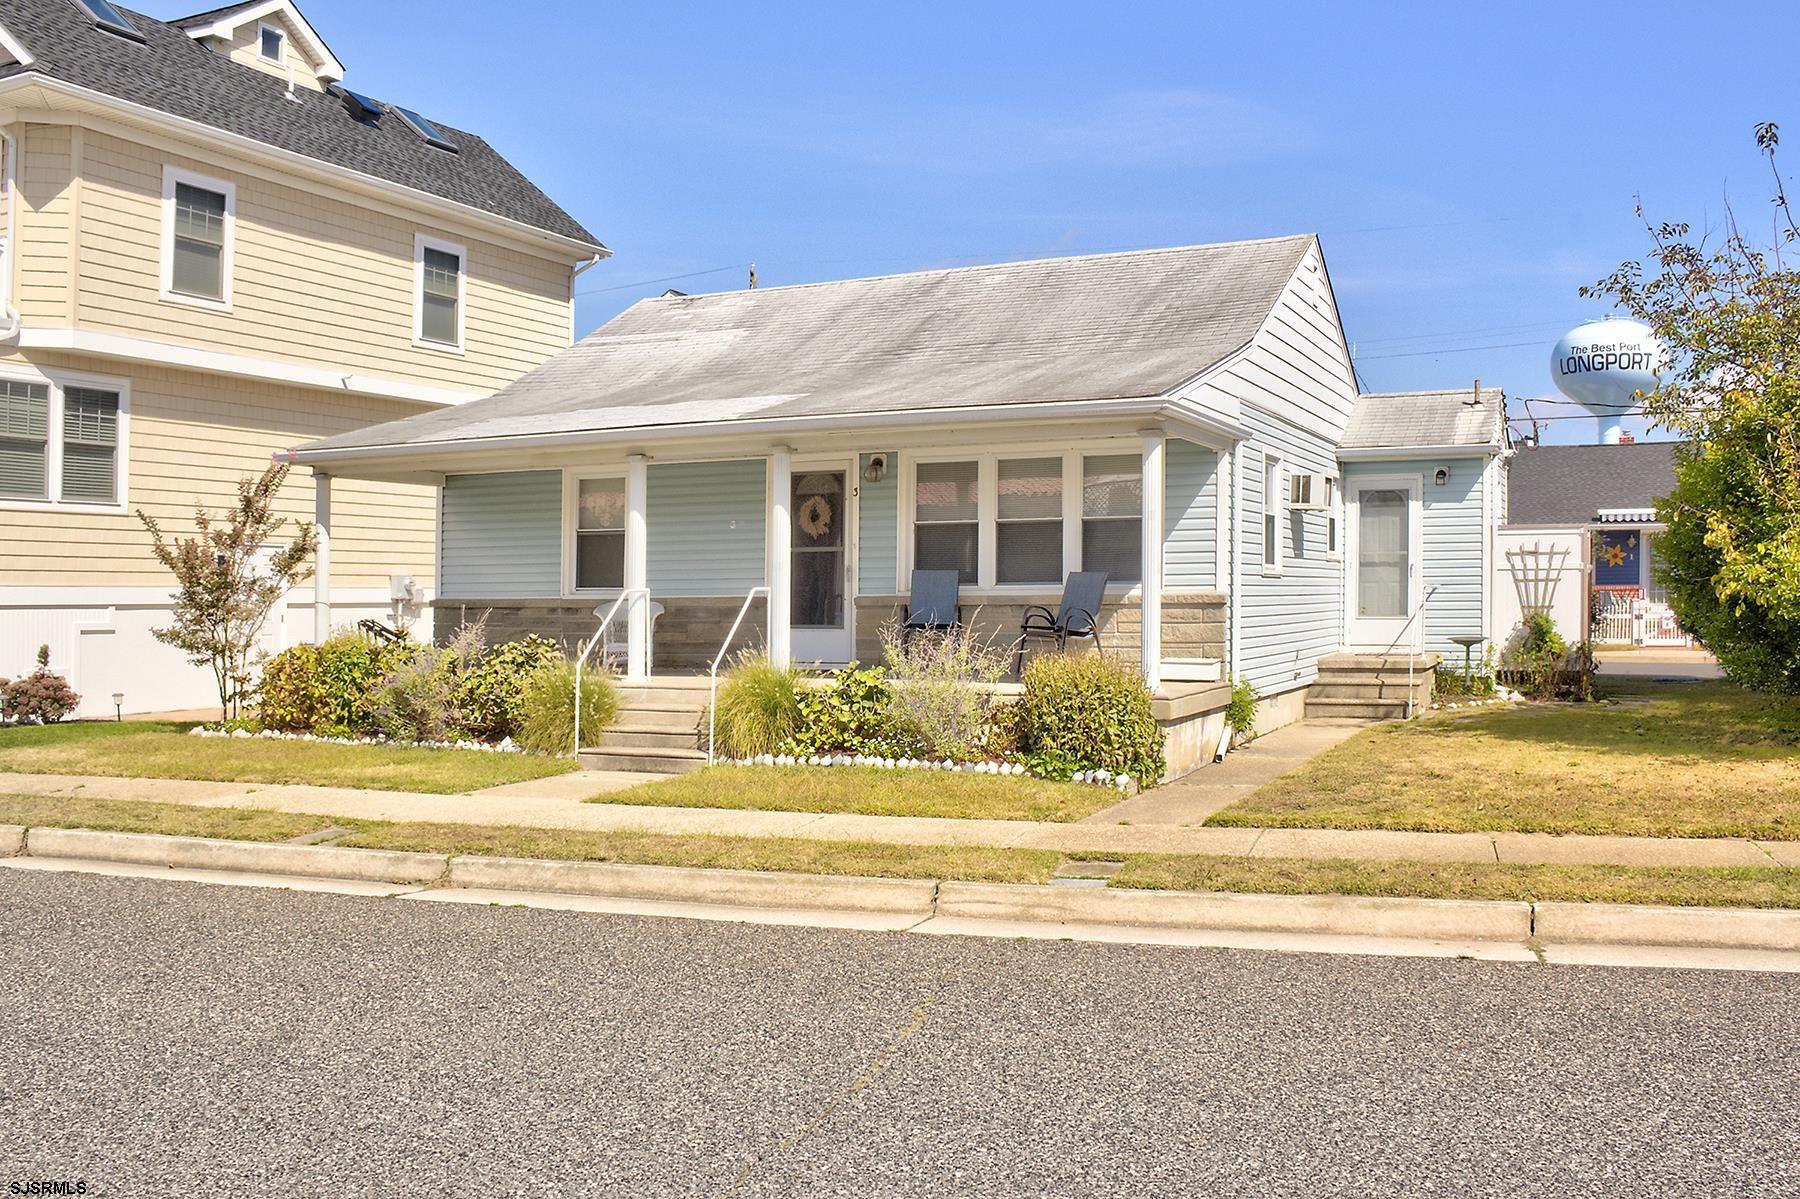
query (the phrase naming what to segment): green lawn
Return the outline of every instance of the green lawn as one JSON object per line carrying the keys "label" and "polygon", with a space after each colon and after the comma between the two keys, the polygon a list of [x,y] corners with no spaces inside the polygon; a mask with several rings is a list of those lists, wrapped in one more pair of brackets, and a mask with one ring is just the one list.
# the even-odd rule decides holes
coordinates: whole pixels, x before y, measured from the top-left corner
{"label": "green lawn", "polygon": [[1048,781],[1020,776],[996,776],[917,770],[904,771],[854,767],[790,767],[714,766],[692,773],[599,795],[589,802],[828,813],[1065,822],[1077,820],[1121,801],[1119,792],[1100,787]]}
{"label": "green lawn", "polygon": [[1800,839],[1800,700],[1756,695],[1727,683],[1661,684],[1623,680],[1608,687],[1611,702],[1585,705],[1534,704],[1372,727],[1211,817],[1211,825],[1450,831],[1512,831],[1657,836]]}
{"label": "green lawn", "polygon": [[283,784],[305,784],[457,794],[574,770],[574,762],[533,755],[251,739],[200,738],[186,735],[186,726],[153,722],[75,722],[47,726],[0,729],[0,772],[101,775]]}
{"label": "green lawn", "polygon": [[[337,845],[439,853],[947,880],[1043,883],[1064,857],[1053,851],[951,846],[919,846],[765,837],[564,831],[520,827],[352,820],[257,810],[208,808],[88,797],[0,795],[0,824],[84,828],[263,841],[281,841],[333,826],[354,830]],[[1542,901],[1593,901],[1739,907],[1800,908],[1800,870],[1606,867],[1259,859],[1193,855],[1131,855],[1109,886],[1145,889]]]}

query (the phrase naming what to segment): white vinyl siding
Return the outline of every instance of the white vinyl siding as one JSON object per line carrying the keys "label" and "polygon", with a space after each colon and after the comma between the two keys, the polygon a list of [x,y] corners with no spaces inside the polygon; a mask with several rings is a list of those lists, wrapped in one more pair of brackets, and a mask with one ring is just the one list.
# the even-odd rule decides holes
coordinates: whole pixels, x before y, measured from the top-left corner
{"label": "white vinyl siding", "polygon": [[447,476],[442,489],[440,512],[440,592],[445,598],[551,598],[561,594],[562,475],[559,470]]}
{"label": "white vinyl siding", "polygon": [[1175,437],[1166,442],[1164,583],[1167,590],[1213,590],[1218,585],[1216,574],[1219,470],[1222,456],[1210,449]]}
{"label": "white vinyl siding", "polygon": [[699,463],[651,463],[647,468],[647,583],[653,599],[669,597],[741,597],[751,588],[764,584],[768,503],[765,460],[757,458]]}
{"label": "white vinyl siding", "polygon": [[[1448,639],[1458,635],[1476,636],[1485,634],[1483,552],[1482,483],[1486,458],[1456,458],[1348,463],[1344,469],[1345,485],[1354,485],[1358,479],[1376,476],[1418,476],[1422,481],[1420,595],[1431,592],[1423,611],[1424,649],[1461,664],[1463,649]],[[1436,486],[1433,474],[1441,466],[1449,471],[1446,485]]]}

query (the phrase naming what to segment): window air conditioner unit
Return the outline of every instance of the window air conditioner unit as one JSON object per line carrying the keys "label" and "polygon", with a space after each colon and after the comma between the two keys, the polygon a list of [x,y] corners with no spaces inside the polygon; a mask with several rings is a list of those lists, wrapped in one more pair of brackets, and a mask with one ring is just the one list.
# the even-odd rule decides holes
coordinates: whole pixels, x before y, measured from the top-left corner
{"label": "window air conditioner unit", "polygon": [[1328,505],[1327,475],[1315,473],[1294,473],[1288,477],[1288,509],[1298,511],[1323,511]]}

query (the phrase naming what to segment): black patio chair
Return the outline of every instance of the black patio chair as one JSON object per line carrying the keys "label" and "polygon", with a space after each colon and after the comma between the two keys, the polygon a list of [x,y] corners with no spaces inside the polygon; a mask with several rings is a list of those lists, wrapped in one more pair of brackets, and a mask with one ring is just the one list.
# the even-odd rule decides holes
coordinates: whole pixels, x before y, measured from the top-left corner
{"label": "black patio chair", "polygon": [[1055,641],[1059,651],[1064,651],[1070,638],[1093,638],[1098,646],[1098,617],[1108,576],[1105,571],[1083,571],[1068,574],[1058,609],[1054,612],[1045,606],[1033,605],[1025,610],[1015,656],[1015,674],[1021,673],[1027,642],[1032,639],[1050,639]]}
{"label": "black patio chair", "polygon": [[901,629],[902,646],[907,646],[916,632],[950,632],[962,624],[959,602],[960,573],[953,570],[916,570],[912,572],[908,607]]}

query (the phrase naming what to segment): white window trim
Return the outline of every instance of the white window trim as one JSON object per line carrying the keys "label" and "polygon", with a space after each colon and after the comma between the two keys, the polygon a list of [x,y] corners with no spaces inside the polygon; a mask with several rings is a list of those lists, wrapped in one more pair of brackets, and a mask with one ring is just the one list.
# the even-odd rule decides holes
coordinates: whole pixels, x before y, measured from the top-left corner
{"label": "white window trim", "polygon": [[[0,511],[32,511],[55,510],[99,514],[127,514],[130,510],[127,485],[129,477],[130,384],[128,379],[55,369],[40,372],[26,366],[0,366],[0,379],[49,386],[46,446],[46,499],[0,498]],[[119,405],[115,454],[115,501],[110,503],[61,499],[63,444],[63,424],[64,388],[69,385],[94,388],[118,393]]]}
{"label": "white window trim", "polygon": [[[1345,531],[1344,512],[1344,479],[1340,474],[1329,474],[1324,475],[1330,495],[1326,510],[1326,558],[1331,561],[1342,561],[1344,556],[1344,535]],[[1333,527],[1337,531],[1334,544],[1331,534]]]}
{"label": "white window trim", "polygon": [[579,487],[581,481],[591,479],[626,480],[627,473],[625,464],[621,463],[614,467],[578,470],[566,468],[563,472],[563,487],[562,590],[565,598],[585,597],[616,598],[623,588],[576,588]]}
{"label": "white window trim", "polygon": [[[256,54],[260,61],[276,64],[281,64],[284,60],[287,38],[286,31],[280,26],[264,21],[258,23],[256,36],[257,42]],[[273,59],[263,53],[264,38],[266,33],[273,33],[278,40],[278,55]]]}
{"label": "white window trim", "polygon": [[[466,317],[468,302],[468,252],[464,245],[418,233],[415,237],[413,295],[414,304],[413,343],[417,347],[460,356],[464,353]],[[424,286],[424,261],[426,249],[457,255],[459,262],[457,306],[456,339],[454,345],[427,339],[423,336]]]}
{"label": "white window trim", "polygon": [[[230,311],[232,307],[235,252],[235,184],[170,165],[165,165],[163,173],[161,262],[160,267],[160,298],[165,301],[217,311]],[[213,298],[193,295],[176,291],[173,286],[173,271],[175,232],[175,198],[177,185],[181,183],[219,193],[225,197],[224,232],[221,265],[221,298]]]}
{"label": "white window trim", "polygon": [[[908,593],[916,543],[916,475],[919,464],[974,461],[978,464],[978,559],[977,582],[962,586],[965,598],[1034,596],[1061,592],[1068,574],[1081,570],[1083,507],[1083,459],[1090,456],[1141,455],[1141,440],[1134,438],[1119,438],[1080,443],[1052,445],[1025,443],[1000,450],[987,448],[903,453],[898,515],[899,565],[897,587],[901,595]],[[1060,458],[1063,462],[1062,522],[1063,534],[1063,576],[1052,582],[1002,584],[997,581],[998,461],[1030,458]],[[1108,582],[1108,598],[1128,597],[1140,593],[1141,582]]]}
{"label": "white window trim", "polygon": [[[1286,515],[1286,480],[1283,456],[1276,451],[1264,450],[1262,454],[1261,505],[1259,531],[1259,558],[1262,576],[1279,577],[1284,573],[1286,553],[1282,526]],[[1274,516],[1273,560],[1269,554],[1270,514]],[[1272,474],[1276,484],[1271,488]]]}

